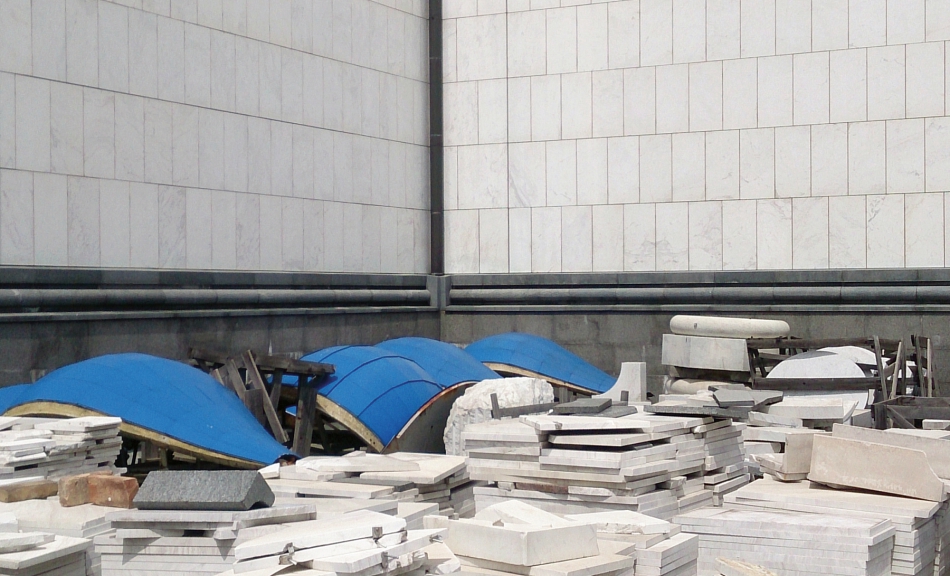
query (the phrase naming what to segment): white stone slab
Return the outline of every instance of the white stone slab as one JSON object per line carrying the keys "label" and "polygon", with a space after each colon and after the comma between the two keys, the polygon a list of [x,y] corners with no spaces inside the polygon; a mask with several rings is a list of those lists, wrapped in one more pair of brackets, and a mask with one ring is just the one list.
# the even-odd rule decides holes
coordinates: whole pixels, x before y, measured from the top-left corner
{"label": "white stone slab", "polygon": [[788,336],[790,332],[790,327],[786,322],[778,320],[755,319],[708,316],[676,315],[670,320],[670,329],[673,334],[692,336],[699,336],[721,338],[736,338],[740,339],[757,338],[776,338]]}
{"label": "white stone slab", "polygon": [[668,534],[672,531],[673,525],[666,521],[632,511],[625,510],[621,511],[566,515],[566,519],[578,522],[594,524],[598,533],[621,534]]}
{"label": "white stone slab", "polygon": [[647,383],[647,367],[645,362],[623,362],[621,365],[621,370],[617,380],[613,386],[607,391],[594,396],[598,398],[609,398],[615,402],[622,402],[621,396],[624,391],[628,393],[628,402],[639,402],[646,401]]}
{"label": "white stone slab", "polygon": [[748,372],[749,368],[748,350],[744,339],[714,338],[695,336],[687,336],[672,334],[663,334],[661,361],[664,365],[700,369]]}
{"label": "white stone slab", "polygon": [[56,432],[87,432],[119,427],[122,422],[121,418],[111,417],[107,417],[87,416],[89,417],[73,418],[53,421],[37,424],[33,428],[40,430],[48,430]]}
{"label": "white stone slab", "polygon": [[937,476],[944,479],[950,479],[950,441],[923,436],[929,431],[909,431],[912,433],[902,433],[896,430],[879,430],[836,424],[833,428],[833,436],[835,437],[923,451],[926,455],[929,465]]}
{"label": "white stone slab", "polygon": [[456,555],[520,566],[533,566],[597,555],[599,551],[594,526],[587,524],[579,524],[550,527],[539,527],[511,524],[503,526],[497,526],[472,520],[449,521],[445,542]]}
{"label": "white stone slab", "polygon": [[815,436],[812,452],[811,470],[808,475],[809,480],[826,484],[852,487],[939,502],[947,498],[944,484],[934,473],[929,464],[926,453],[922,451],[829,436]]}
{"label": "white stone slab", "polygon": [[280,477],[280,471],[281,465],[278,463],[276,463],[265,467],[259,470],[261,476],[265,479],[272,479]]}
{"label": "white stone slab", "polygon": [[922,424],[924,430],[950,430],[950,420],[930,419],[924,419]]}
{"label": "white stone slab", "polygon": [[0,554],[0,570],[16,571],[22,570],[74,554],[78,552],[82,552],[92,546],[92,541],[85,539],[56,536],[53,540],[29,550],[4,554]]}
{"label": "white stone slab", "polygon": [[435,484],[465,469],[465,458],[461,456],[453,456],[433,454],[422,454],[402,452],[392,454],[390,458],[417,466],[414,470],[409,470],[394,472],[370,472],[362,473],[360,477],[369,481],[378,480],[398,480],[420,484]]}
{"label": "white stone slab", "polygon": [[766,380],[770,378],[830,378],[834,377],[847,378],[861,378],[866,376],[865,372],[852,360],[842,355],[833,352],[817,351],[810,351],[795,355],[777,364],[767,376]]}
{"label": "white stone slab", "polygon": [[518,574],[522,576],[594,576],[610,574],[615,574],[619,576],[634,566],[635,559],[631,557],[611,554],[602,554],[594,556],[528,567],[496,562],[490,560],[458,556],[461,563],[463,575],[469,568],[474,568],[478,573],[499,576],[506,574]]}
{"label": "white stone slab", "polygon": [[344,472],[353,473],[376,472],[412,471],[420,469],[417,464],[395,458],[389,455],[373,454],[357,451],[342,457],[308,457],[297,461],[296,466],[316,472]]}
{"label": "white stone slab", "polygon": [[54,535],[46,533],[36,532],[26,532],[24,533],[0,533],[0,554],[23,551],[33,549],[53,541]]}
{"label": "white stone slab", "polygon": [[840,422],[849,418],[857,406],[856,402],[843,401],[839,398],[825,398],[818,396],[811,397],[787,397],[781,402],[768,406],[767,414],[791,418],[798,418],[804,420],[836,420]]}
{"label": "white stone slab", "polygon": [[778,416],[777,414],[772,414],[757,412],[749,412],[749,426],[762,426],[769,427],[776,426],[796,428],[803,428],[803,421],[799,418]]}
{"label": "white stone slab", "polygon": [[390,486],[383,486],[342,482],[314,482],[299,480],[288,480],[278,479],[267,481],[269,485],[275,493],[288,493],[306,496],[336,497],[345,498],[368,499],[381,498],[391,495],[394,489]]}
{"label": "white stone slab", "polygon": [[513,524],[537,526],[570,526],[575,524],[560,516],[545,511],[525,503],[515,500],[493,505],[481,510],[474,516],[475,520],[495,525],[504,525]]}

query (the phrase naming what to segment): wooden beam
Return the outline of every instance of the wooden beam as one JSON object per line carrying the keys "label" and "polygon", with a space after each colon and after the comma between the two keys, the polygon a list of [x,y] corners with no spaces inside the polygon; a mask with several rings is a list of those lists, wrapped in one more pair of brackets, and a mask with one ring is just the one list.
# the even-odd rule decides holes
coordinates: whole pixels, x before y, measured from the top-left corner
{"label": "wooden beam", "polygon": [[227,377],[227,380],[231,387],[236,393],[244,403],[246,387],[243,379],[240,374],[238,366],[233,359],[229,359],[224,365],[225,373]]}
{"label": "wooden beam", "polygon": [[316,384],[317,376],[307,378],[301,378],[298,382],[297,418],[294,432],[293,451],[301,457],[305,457],[310,455],[312,441],[314,417],[317,404],[317,393]]}
{"label": "wooden beam", "polygon": [[261,355],[254,355],[258,366],[267,371],[283,370],[284,374],[316,376],[323,376],[334,373],[335,369],[333,365],[321,363],[296,360],[277,356]]}
{"label": "wooden beam", "polygon": [[866,390],[877,388],[880,381],[874,377],[865,377],[861,378],[757,378],[752,388],[763,390],[790,391],[801,391]]}
{"label": "wooden beam", "polygon": [[272,400],[267,394],[266,387],[256,365],[255,358],[252,352],[249,350],[242,353],[242,358],[247,374],[247,379],[252,389],[260,390],[263,406],[263,412],[266,418],[272,433],[276,440],[282,444],[287,442],[288,438],[282,426],[276,411],[276,407]]}
{"label": "wooden beam", "polygon": [[875,353],[878,372],[879,372],[880,385],[883,399],[888,399],[888,395],[886,379],[886,375],[884,371],[883,358],[883,352],[880,340],[878,336],[873,336],[873,348]]}

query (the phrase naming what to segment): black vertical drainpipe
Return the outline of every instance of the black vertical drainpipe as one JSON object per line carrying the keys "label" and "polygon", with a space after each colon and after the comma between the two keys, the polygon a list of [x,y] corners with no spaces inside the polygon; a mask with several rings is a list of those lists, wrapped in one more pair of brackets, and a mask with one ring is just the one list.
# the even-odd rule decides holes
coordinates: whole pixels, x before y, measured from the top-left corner
{"label": "black vertical drainpipe", "polygon": [[444,169],[442,55],[443,35],[442,12],[442,0],[429,0],[429,24],[428,28],[429,40],[429,82],[430,138],[429,152],[430,158],[430,273],[437,275],[444,274]]}

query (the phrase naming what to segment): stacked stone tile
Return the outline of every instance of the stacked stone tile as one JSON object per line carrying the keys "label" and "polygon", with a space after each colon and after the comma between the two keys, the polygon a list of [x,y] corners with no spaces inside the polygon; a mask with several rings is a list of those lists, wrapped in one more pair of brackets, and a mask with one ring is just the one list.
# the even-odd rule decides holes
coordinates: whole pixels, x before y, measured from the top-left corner
{"label": "stacked stone tile", "polygon": [[3,512],[0,516],[0,574],[20,576],[83,576],[87,575],[85,552],[92,544],[88,539],[68,537],[30,530],[20,531],[23,527],[19,523],[15,515],[9,512]]}
{"label": "stacked stone tile", "polygon": [[719,574],[718,558],[746,561],[784,574],[813,575],[834,574],[844,576],[880,576],[891,573],[891,558],[894,547],[895,527],[887,520],[854,518],[842,515],[708,508],[677,516],[674,521],[686,532],[699,535],[698,575],[715,576]]}
{"label": "stacked stone tile", "polygon": [[0,419],[0,481],[39,478],[57,479],[66,476],[104,470],[120,472],[113,466],[123,443],[118,434],[122,419],[107,417],[87,417],[67,419],[14,418]]}
{"label": "stacked stone tile", "polygon": [[476,508],[481,509],[504,499],[515,498],[556,513],[575,513],[624,509],[668,519],[680,511],[711,504],[714,498],[749,481],[742,465],[741,427],[728,420],[695,417],[673,417],[637,413],[615,418],[583,416],[525,416],[518,420],[503,420],[471,425],[462,434],[470,474],[473,479],[491,482],[493,486],[475,488]]}

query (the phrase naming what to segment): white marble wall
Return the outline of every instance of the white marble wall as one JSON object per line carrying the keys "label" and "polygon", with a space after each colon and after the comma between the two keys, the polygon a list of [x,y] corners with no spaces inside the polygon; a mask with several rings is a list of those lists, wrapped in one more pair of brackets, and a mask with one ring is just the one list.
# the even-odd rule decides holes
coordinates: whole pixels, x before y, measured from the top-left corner
{"label": "white marble wall", "polygon": [[950,74],[950,1],[932,0],[444,0],[447,271],[459,273],[862,268],[950,266]]}
{"label": "white marble wall", "polygon": [[4,0],[0,2],[0,264],[110,267],[424,273],[428,267],[428,167],[427,2],[417,0]]}

